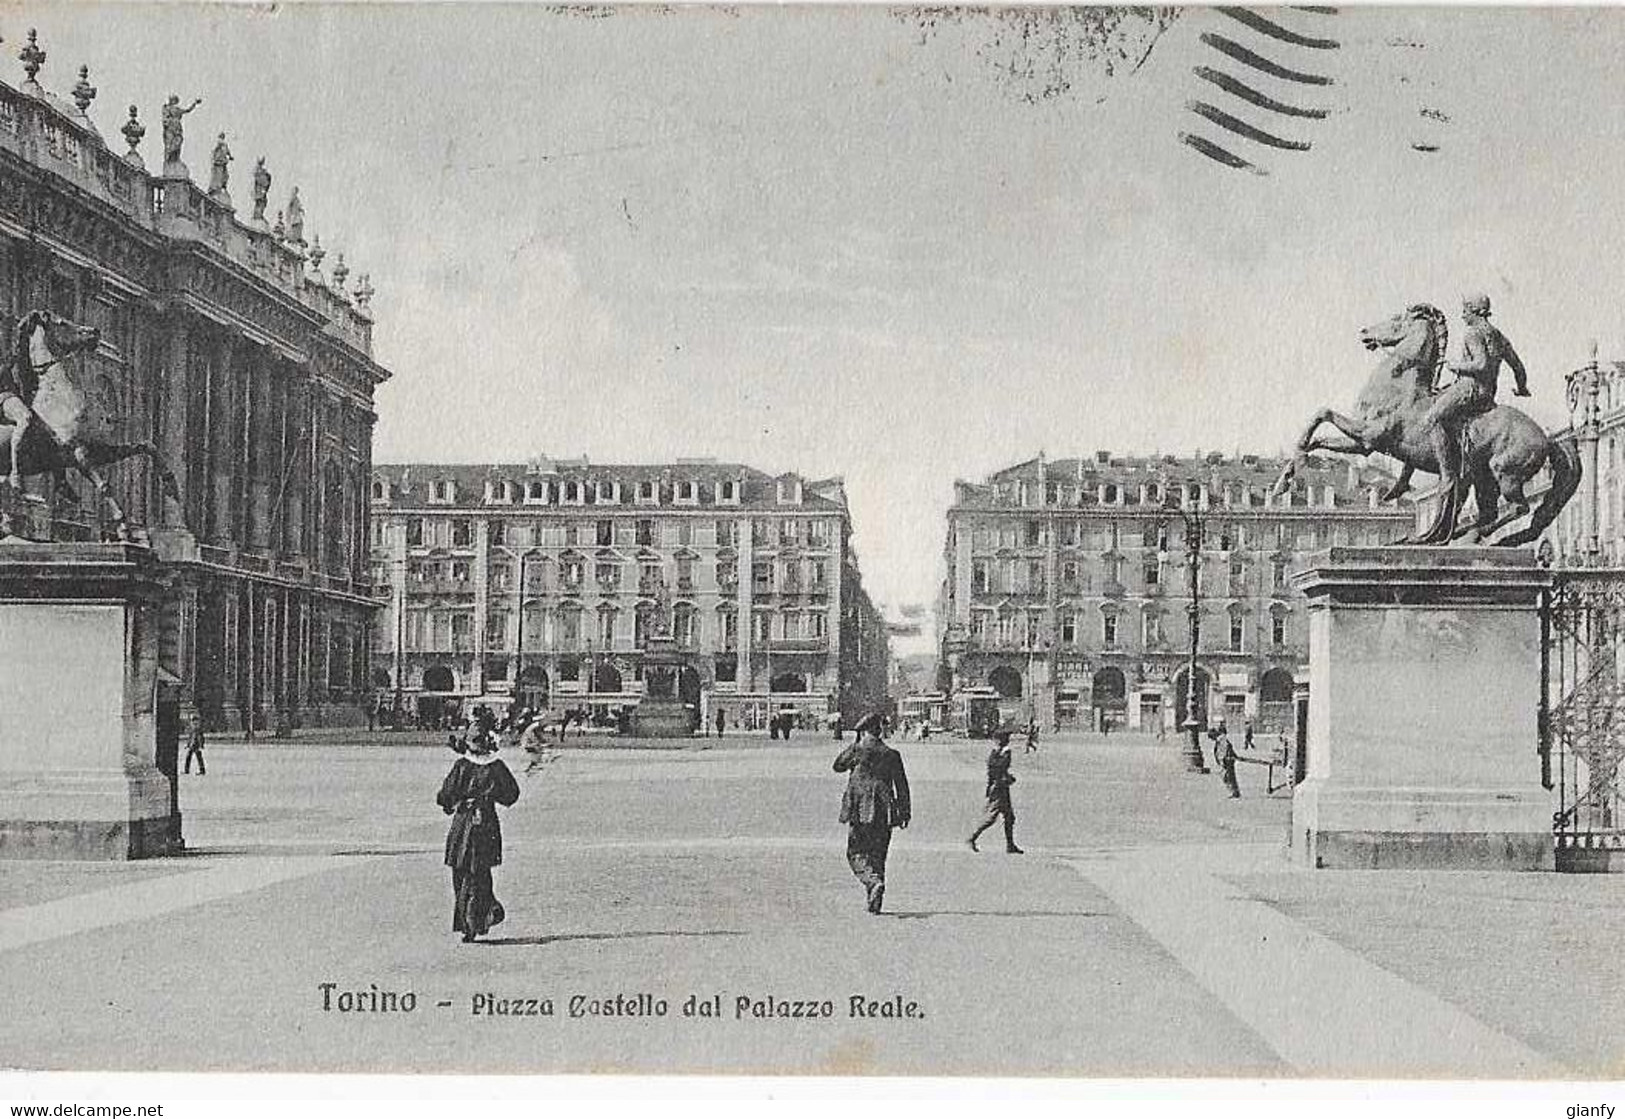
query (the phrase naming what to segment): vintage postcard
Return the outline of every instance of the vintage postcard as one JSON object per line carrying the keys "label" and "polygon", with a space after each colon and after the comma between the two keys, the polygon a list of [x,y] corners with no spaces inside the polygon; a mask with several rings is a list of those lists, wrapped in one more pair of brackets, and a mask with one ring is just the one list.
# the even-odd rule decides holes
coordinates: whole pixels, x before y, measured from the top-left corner
{"label": "vintage postcard", "polygon": [[1612,1080],[1625,1068],[1625,862],[1619,634],[1625,631],[1625,340],[1621,317],[1624,14],[1616,9],[51,3],[0,5],[0,1066],[10,1071],[1004,1077],[1155,1080]]}

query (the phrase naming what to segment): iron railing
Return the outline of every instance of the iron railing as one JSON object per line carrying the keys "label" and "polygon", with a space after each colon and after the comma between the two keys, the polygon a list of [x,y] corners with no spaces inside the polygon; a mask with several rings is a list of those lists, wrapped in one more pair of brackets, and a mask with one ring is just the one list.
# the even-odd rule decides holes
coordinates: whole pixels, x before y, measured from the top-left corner
{"label": "iron railing", "polygon": [[1542,610],[1542,697],[1539,749],[1543,784],[1559,793],[1553,825],[1559,865],[1587,861],[1587,853],[1625,849],[1625,807],[1622,803],[1621,768],[1625,758],[1625,569],[1574,569],[1557,571]]}

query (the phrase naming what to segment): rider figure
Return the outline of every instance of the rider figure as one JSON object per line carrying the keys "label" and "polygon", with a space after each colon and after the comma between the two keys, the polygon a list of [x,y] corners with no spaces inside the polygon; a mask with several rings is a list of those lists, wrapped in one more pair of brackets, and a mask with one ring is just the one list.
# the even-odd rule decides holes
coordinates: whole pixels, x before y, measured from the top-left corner
{"label": "rider figure", "polygon": [[1486,295],[1472,294],[1463,298],[1462,310],[1465,327],[1460,360],[1447,366],[1457,379],[1438,394],[1424,418],[1439,462],[1441,479],[1458,479],[1460,471],[1460,430],[1471,417],[1494,406],[1500,367],[1503,359],[1511,369],[1516,381],[1515,396],[1529,397],[1524,365],[1506,337],[1489,322],[1490,302]]}
{"label": "rider figure", "polygon": [[13,490],[20,493],[22,488],[21,459],[24,438],[28,427],[35,417],[31,404],[38,386],[38,380],[28,353],[27,342],[19,330],[10,362],[0,363],[0,414],[6,423],[11,425],[9,482]]}

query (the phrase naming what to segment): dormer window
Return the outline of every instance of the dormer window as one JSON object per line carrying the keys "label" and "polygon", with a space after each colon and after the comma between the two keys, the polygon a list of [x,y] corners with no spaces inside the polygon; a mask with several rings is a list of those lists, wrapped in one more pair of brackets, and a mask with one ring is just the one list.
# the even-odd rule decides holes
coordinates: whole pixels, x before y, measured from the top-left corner
{"label": "dormer window", "polygon": [[570,505],[580,505],[584,503],[584,486],[579,481],[568,481],[563,484],[563,504]]}
{"label": "dormer window", "polygon": [[485,499],[487,503],[510,504],[513,499],[514,487],[512,483],[505,481],[492,482],[487,480]]}
{"label": "dormer window", "polygon": [[798,479],[780,479],[777,484],[777,500],[779,504],[802,504],[802,482]]}
{"label": "dormer window", "polygon": [[677,483],[675,489],[675,503],[691,505],[698,504],[698,486],[691,480],[684,480]]}
{"label": "dormer window", "polygon": [[447,480],[436,480],[431,485],[430,503],[454,503],[456,494],[455,483]]}
{"label": "dormer window", "polygon": [[639,504],[657,504],[659,495],[658,483],[652,480],[643,480],[638,483],[636,493],[636,499]]}
{"label": "dormer window", "polygon": [[385,484],[381,481],[373,480],[371,491],[373,500],[380,501],[385,500],[387,492]]}
{"label": "dormer window", "polygon": [[716,483],[716,500],[718,504],[735,505],[739,504],[739,495],[740,489],[738,481],[725,480]]}
{"label": "dormer window", "polygon": [[548,499],[548,483],[543,481],[532,481],[524,483],[524,500],[526,504],[545,504]]}

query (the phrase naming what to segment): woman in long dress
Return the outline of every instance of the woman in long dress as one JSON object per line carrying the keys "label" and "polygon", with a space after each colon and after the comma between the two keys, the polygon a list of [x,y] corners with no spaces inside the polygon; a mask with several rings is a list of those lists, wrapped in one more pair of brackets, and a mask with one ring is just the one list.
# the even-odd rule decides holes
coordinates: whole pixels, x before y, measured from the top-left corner
{"label": "woman in long dress", "polygon": [[512,806],[519,798],[519,787],[509,768],[497,757],[497,741],[489,731],[478,732],[470,742],[466,753],[454,763],[437,796],[437,803],[452,818],[445,847],[445,864],[451,868],[455,895],[453,927],[469,943],[504,919],[504,909],[494,896],[491,869],[502,862],[502,835],[496,805]]}

